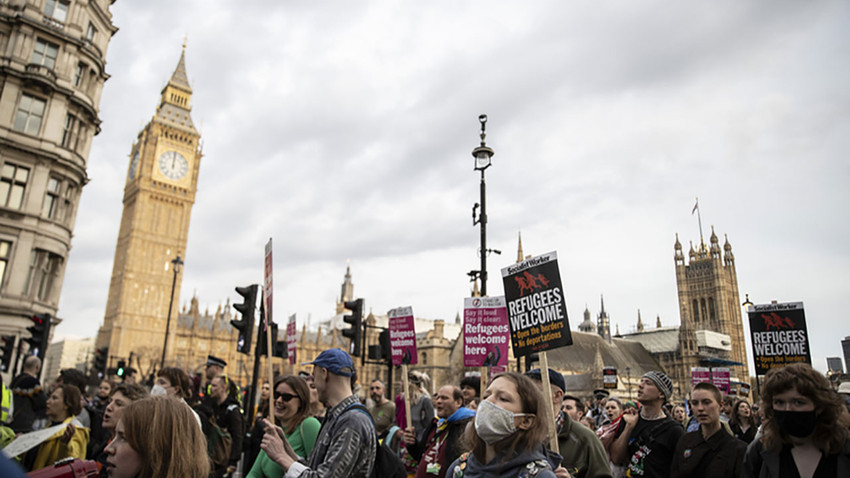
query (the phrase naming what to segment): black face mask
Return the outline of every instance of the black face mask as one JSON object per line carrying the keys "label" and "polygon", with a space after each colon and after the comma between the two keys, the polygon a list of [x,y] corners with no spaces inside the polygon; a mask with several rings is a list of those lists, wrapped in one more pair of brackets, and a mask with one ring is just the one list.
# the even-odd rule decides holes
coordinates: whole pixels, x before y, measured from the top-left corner
{"label": "black face mask", "polygon": [[773,413],[779,427],[784,432],[793,437],[802,438],[810,436],[813,432],[815,428],[817,419],[815,411],[784,411],[774,410]]}

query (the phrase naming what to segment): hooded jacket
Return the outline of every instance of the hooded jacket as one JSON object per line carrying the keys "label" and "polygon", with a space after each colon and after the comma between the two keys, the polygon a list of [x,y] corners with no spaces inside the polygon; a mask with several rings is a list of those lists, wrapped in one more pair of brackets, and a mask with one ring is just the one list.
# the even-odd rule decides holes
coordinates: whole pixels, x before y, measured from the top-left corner
{"label": "hooded jacket", "polygon": [[507,459],[501,454],[497,455],[489,464],[483,464],[471,453],[462,455],[450,465],[445,476],[449,478],[487,478],[491,477],[508,478],[524,477],[555,478],[554,469],[558,467],[561,461],[561,455],[541,447],[531,452],[516,453],[511,457]]}

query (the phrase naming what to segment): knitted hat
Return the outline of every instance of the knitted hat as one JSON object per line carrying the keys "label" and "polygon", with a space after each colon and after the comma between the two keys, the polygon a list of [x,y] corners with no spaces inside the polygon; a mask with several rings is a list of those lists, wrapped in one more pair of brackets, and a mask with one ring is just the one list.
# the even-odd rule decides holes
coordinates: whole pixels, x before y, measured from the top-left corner
{"label": "knitted hat", "polygon": [[662,372],[656,371],[649,371],[644,374],[642,378],[647,378],[653,382],[660,392],[664,394],[665,402],[671,398],[673,390],[673,385],[671,379],[667,375]]}

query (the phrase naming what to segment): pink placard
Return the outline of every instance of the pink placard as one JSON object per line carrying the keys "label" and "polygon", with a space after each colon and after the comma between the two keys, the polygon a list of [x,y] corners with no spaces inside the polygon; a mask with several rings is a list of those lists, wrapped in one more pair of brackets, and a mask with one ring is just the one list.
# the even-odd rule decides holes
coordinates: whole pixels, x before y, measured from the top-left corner
{"label": "pink placard", "polygon": [[714,385],[725,395],[729,393],[730,387],[730,368],[711,368],[711,380]]}
{"label": "pink placard", "polygon": [[289,321],[287,327],[287,346],[289,361],[290,364],[296,364],[297,333],[297,329],[296,314],[292,314],[289,318]]}
{"label": "pink placard", "polygon": [[695,385],[699,383],[711,383],[711,374],[709,368],[699,367],[691,367],[692,385]]}
{"label": "pink placard", "polygon": [[499,366],[506,366],[508,362],[508,346],[510,339],[510,333],[505,298],[501,297],[464,298],[464,326],[463,330],[464,350],[464,367]]}
{"label": "pink placard", "polygon": [[418,357],[415,333],[415,328],[412,307],[400,307],[390,310],[388,314],[389,320],[389,332],[391,352],[392,364],[396,366],[404,364],[412,365],[418,363]]}

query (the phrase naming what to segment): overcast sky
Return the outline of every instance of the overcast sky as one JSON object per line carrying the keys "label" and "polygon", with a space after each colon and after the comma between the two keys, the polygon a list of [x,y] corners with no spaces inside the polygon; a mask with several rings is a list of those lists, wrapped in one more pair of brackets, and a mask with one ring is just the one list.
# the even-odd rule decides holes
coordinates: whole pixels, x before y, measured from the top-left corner
{"label": "overcast sky", "polygon": [[299,325],[331,316],[349,259],[357,296],[375,313],[410,304],[418,317],[454,320],[471,288],[466,272],[478,268],[479,228],[472,225],[472,205],[479,201],[479,173],[473,170],[472,150],[479,144],[479,114],[488,114],[487,144],[496,151],[487,173],[488,246],[504,252],[489,257],[489,295],[503,294],[499,269],[515,261],[519,231],[526,255],[557,251],[573,330],[587,305],[595,320],[602,294],[611,319],[625,333],[634,327],[639,309],[648,324],[679,325],[673,253],[677,233],[686,250],[701,237],[693,203],[698,196],[706,242],[713,224],[722,244],[726,234],[735,253],[740,291],[756,303],[804,301],[815,367],[825,371],[826,356],[841,356],[840,339],[850,334],[845,312],[849,286],[850,124],[850,2],[685,2],[438,1],[428,2],[227,2],[150,0],[117,2],[110,8],[117,28],[107,54],[108,79],[99,105],[103,131],[95,137],[60,303],[58,336],[93,336],[103,321],[132,142],[151,117],[188,36],[185,65],[194,91],[192,117],[203,134],[203,156],[185,260],[181,305],[197,295],[203,311],[237,298],[233,286],[262,282],[263,245],[274,238],[275,316],[298,313]]}

